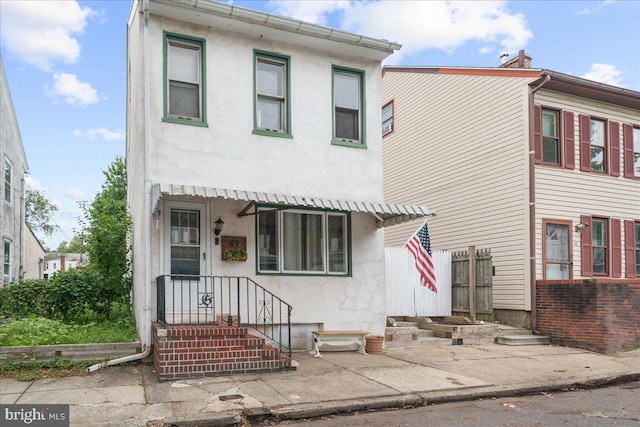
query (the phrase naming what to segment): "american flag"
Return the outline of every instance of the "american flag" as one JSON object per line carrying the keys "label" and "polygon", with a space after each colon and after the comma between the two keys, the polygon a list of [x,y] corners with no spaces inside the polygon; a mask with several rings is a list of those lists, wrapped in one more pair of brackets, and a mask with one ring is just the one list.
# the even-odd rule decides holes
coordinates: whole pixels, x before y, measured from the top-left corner
{"label": "american flag", "polygon": [[427,222],[425,221],[423,225],[411,236],[405,244],[405,246],[413,256],[415,259],[415,265],[420,275],[420,281],[422,285],[437,293],[435,272],[432,255],[430,239],[428,231]]}

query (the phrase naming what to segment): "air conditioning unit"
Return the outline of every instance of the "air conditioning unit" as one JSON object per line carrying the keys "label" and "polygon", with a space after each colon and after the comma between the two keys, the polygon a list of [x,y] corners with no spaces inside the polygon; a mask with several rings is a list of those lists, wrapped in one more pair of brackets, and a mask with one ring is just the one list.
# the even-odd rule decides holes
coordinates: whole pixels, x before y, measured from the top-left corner
{"label": "air conditioning unit", "polygon": [[382,135],[385,135],[391,132],[392,130],[392,122],[387,122],[382,124]]}

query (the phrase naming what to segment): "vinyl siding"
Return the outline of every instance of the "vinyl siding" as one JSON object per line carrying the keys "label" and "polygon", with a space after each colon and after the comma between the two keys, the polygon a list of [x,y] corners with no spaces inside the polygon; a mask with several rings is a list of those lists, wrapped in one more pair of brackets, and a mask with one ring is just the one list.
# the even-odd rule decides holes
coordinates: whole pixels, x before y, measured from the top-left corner
{"label": "vinyl siding", "polygon": [[[394,131],[383,139],[385,201],[392,203],[423,204],[437,214],[428,221],[434,249],[465,250],[469,245],[491,249],[496,273],[494,277],[494,309],[530,310],[528,279],[528,88],[531,78],[447,75],[421,73],[387,72],[383,77],[383,105],[394,100]],[[385,232],[387,245],[402,245],[421,223],[416,221],[387,228]]]}
{"label": "vinyl siding", "polygon": [[[574,225],[580,222],[580,215],[609,217],[624,220],[640,220],[640,180],[624,178],[624,162],[622,150],[620,150],[620,176],[616,177],[600,173],[583,172],[579,170],[579,157],[578,122],[580,113],[619,122],[640,125],[640,111],[623,108],[599,102],[595,102],[543,89],[536,94],[536,103],[549,107],[574,112],[575,146],[576,169],[570,170],[546,166],[536,166],[536,264],[537,278],[542,280],[542,247],[543,241],[542,218],[570,220]],[[572,231],[573,271],[573,278],[581,278],[581,262],[580,233]],[[621,148],[623,143],[622,126],[619,127]],[[623,278],[625,262],[623,249],[622,254]],[[620,232],[624,234],[624,222]]]}

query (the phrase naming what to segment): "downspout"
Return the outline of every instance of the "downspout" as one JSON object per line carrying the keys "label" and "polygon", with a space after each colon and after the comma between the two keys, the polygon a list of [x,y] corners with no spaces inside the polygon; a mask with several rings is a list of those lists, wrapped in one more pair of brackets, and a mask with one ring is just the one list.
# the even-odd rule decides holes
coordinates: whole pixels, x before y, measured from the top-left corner
{"label": "downspout", "polygon": [[536,201],[535,184],[535,157],[534,124],[534,94],[552,79],[550,75],[543,72],[540,76],[544,76],[544,80],[529,92],[529,229],[530,275],[531,301],[531,331],[536,334],[537,322],[536,299],[536,259],[535,255],[536,251],[535,220],[535,205]]}
{"label": "downspout", "polygon": [[142,0],[144,17],[143,38],[144,88],[144,173],[144,183],[145,189],[143,218],[144,216],[144,230],[146,230],[145,243],[145,284],[144,317],[144,336],[141,337],[144,348],[143,352],[98,363],[88,367],[85,372],[91,373],[105,367],[142,359],[146,358],[151,353],[151,277],[150,270],[151,260],[150,256],[151,238],[150,225],[151,227],[150,213],[151,187],[150,183],[149,162],[150,133],[148,123],[149,123],[150,111],[149,101],[150,97],[149,82],[149,54],[148,50],[149,16],[149,5],[148,0]]}
{"label": "downspout", "polygon": [[150,108],[149,47],[149,0],[143,0],[144,25],[143,30],[144,92],[144,189],[144,224],[143,229],[145,233],[145,292],[144,321],[145,333],[144,342],[147,347],[151,346],[151,270],[151,204],[150,160],[150,143],[151,137],[149,125],[150,121]]}
{"label": "downspout", "polygon": [[25,271],[24,269],[25,265],[25,255],[26,251],[25,242],[25,236],[26,206],[25,185],[24,170],[23,172],[23,176],[21,180],[20,205],[20,223],[19,227],[20,231],[20,262],[18,274],[18,279],[23,279]]}

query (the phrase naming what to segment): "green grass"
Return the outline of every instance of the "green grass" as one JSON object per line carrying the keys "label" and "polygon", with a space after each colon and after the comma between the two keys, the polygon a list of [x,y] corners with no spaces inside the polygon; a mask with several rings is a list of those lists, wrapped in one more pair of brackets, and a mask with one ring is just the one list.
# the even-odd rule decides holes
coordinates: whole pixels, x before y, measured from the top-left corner
{"label": "green grass", "polygon": [[28,346],[62,344],[77,344],[123,342],[131,342],[137,340],[137,332],[132,318],[126,318],[115,321],[95,322],[82,325],[68,324],[55,320],[38,317],[29,317],[11,321],[0,325],[0,346]]}
{"label": "green grass", "polygon": [[33,381],[44,378],[52,378],[74,376],[82,376],[87,375],[86,368],[96,363],[92,361],[84,361],[78,362],[63,360],[55,360],[57,361],[39,362],[14,362],[0,365],[0,378],[12,378],[21,381]]}

